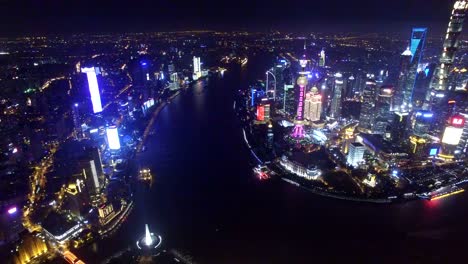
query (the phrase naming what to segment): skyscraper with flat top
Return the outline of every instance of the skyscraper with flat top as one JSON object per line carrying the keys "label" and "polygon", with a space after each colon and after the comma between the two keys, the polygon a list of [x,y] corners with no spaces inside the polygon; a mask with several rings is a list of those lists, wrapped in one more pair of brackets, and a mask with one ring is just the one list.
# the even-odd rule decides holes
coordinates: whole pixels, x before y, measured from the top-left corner
{"label": "skyscraper with flat top", "polygon": [[418,66],[421,62],[423,54],[427,32],[427,28],[413,28],[411,36],[409,49],[411,53],[411,56],[407,71],[408,76],[405,78],[406,82],[403,88],[403,103],[407,105],[412,105],[416,102],[413,99],[413,93],[416,81],[417,72]]}
{"label": "skyscraper with flat top", "polygon": [[313,87],[310,92],[306,94],[305,105],[304,115],[305,119],[312,122],[320,120],[322,108],[322,104],[321,100],[322,98],[320,94],[318,94],[318,89],[315,87]]}
{"label": "skyscraper with flat top", "polygon": [[368,79],[364,88],[362,98],[361,111],[359,121],[359,130],[367,132],[373,131],[372,130],[374,123],[376,112],[375,114],[376,89],[376,82],[372,79]]}
{"label": "skyscraper with flat top", "polygon": [[342,108],[341,101],[343,88],[344,84],[343,77],[341,73],[336,73],[335,76],[333,95],[333,97],[331,102],[330,117],[333,118],[338,119],[341,115],[341,106]]}

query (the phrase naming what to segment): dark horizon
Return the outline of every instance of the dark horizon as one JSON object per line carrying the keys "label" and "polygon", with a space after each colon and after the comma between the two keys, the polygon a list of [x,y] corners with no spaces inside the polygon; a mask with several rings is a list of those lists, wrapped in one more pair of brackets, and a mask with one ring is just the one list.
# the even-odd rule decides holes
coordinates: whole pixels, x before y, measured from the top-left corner
{"label": "dark horizon", "polygon": [[206,0],[191,2],[180,1],[176,3],[159,3],[148,1],[102,1],[98,3],[86,0],[68,3],[55,0],[43,2],[26,0],[22,4],[16,1],[6,0],[0,4],[4,12],[0,18],[0,36],[9,36],[54,34],[140,32],[194,30],[214,30],[229,31],[233,30],[264,31],[274,30],[298,32],[368,32],[405,33],[413,26],[421,26],[428,27],[432,33],[442,34],[447,25],[453,1],[396,0],[389,2],[361,0],[355,1],[331,0],[314,3],[298,3],[301,1],[289,1],[288,4],[262,1],[240,1],[230,5],[225,2]]}

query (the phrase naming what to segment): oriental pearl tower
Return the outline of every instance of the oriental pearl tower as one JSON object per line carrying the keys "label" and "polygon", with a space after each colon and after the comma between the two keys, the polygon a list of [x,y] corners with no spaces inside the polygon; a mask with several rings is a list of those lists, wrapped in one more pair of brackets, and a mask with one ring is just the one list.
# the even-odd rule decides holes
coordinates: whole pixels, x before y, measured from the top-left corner
{"label": "oriental pearl tower", "polygon": [[[308,62],[306,58],[305,53],[302,58],[298,61],[302,69],[296,82],[298,86],[299,92],[298,106],[297,107],[296,116],[294,122],[295,125],[291,136],[297,139],[301,139],[305,136],[304,125],[305,121],[304,120],[304,104],[306,89],[308,82],[307,74],[306,67]],[[305,45],[304,48],[305,50]]]}

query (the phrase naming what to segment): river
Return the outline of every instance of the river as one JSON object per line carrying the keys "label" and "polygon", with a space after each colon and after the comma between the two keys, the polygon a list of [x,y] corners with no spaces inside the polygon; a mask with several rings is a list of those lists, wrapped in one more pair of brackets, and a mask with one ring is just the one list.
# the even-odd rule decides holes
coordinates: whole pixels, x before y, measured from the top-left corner
{"label": "river", "polygon": [[154,183],[151,188],[141,188],[136,194],[135,200],[136,206],[127,221],[115,235],[79,250],[78,254],[88,263],[97,263],[125,247],[132,246],[144,232],[144,224],[148,223],[153,231],[162,235],[165,249],[173,249],[190,254],[197,263],[311,263],[315,261],[392,262],[419,262],[429,260],[441,262],[461,255],[467,241],[468,197],[465,193],[435,201],[417,201],[400,204],[371,204],[340,200],[318,196],[281,180],[259,181],[251,173],[252,157],[243,139],[242,132],[232,107],[236,89],[247,89],[247,84],[256,78],[264,77],[265,62],[260,59],[250,58],[249,65],[241,70],[228,70],[223,77],[210,79],[208,84],[199,82],[176,98],[162,110],[154,125],[156,133],[148,139],[147,150],[138,157],[140,163],[150,167],[154,175]]}

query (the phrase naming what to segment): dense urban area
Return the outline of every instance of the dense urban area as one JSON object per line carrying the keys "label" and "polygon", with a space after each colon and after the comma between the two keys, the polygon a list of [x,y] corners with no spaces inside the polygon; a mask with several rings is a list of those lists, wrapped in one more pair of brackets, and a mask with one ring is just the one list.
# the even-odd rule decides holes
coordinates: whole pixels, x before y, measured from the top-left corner
{"label": "dense urban area", "polygon": [[[468,1],[455,1],[451,15],[447,14],[448,26],[445,35],[434,35],[425,27],[408,28],[407,34],[339,33],[322,33],[186,31],[143,33],[54,35],[0,38],[0,216],[0,255],[10,263],[20,264],[49,262],[54,263],[195,263],[197,254],[188,247],[181,251],[168,247],[160,228],[149,222],[139,226],[131,226],[134,236],[125,248],[119,248],[99,261],[90,260],[76,252],[86,252],[93,244],[116,236],[132,215],[139,214],[134,208],[151,200],[137,198],[158,183],[157,173],[144,157],[151,150],[148,141],[159,141],[156,125],[162,112],[181,96],[209,89],[223,89],[215,84],[230,74],[237,76],[261,68],[249,83],[227,91],[234,98],[228,103],[236,118],[236,131],[248,153],[250,174],[257,184],[268,184],[273,181],[304,190],[310,195],[346,201],[351,206],[356,203],[370,203],[388,207],[392,204],[420,202],[428,203],[464,193],[468,177],[468,96],[468,42],[464,37],[462,29],[468,6]],[[227,118],[210,120],[213,127],[228,122]],[[213,101],[226,102],[218,97],[206,97]],[[219,171],[225,170],[221,165],[212,165]],[[196,132],[184,131],[186,138]]]}

